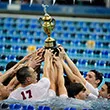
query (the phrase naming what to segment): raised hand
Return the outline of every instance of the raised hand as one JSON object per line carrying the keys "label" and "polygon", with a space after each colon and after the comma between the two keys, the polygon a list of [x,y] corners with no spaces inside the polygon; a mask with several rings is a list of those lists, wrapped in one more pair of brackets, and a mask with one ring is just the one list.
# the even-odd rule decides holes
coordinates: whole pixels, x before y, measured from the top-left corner
{"label": "raised hand", "polygon": [[60,44],[58,47],[59,52],[59,56],[61,59],[65,59],[66,54],[67,55],[64,49]]}

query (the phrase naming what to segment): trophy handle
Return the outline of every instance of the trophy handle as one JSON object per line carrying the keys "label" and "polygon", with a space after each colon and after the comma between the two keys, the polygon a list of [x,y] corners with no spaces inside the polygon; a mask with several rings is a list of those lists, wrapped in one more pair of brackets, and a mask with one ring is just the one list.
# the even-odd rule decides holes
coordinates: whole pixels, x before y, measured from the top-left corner
{"label": "trophy handle", "polygon": [[51,25],[52,23],[51,27],[52,25],[52,30],[55,28],[56,22],[54,18],[51,19]]}
{"label": "trophy handle", "polygon": [[43,22],[42,18],[39,18],[39,22],[42,27]]}

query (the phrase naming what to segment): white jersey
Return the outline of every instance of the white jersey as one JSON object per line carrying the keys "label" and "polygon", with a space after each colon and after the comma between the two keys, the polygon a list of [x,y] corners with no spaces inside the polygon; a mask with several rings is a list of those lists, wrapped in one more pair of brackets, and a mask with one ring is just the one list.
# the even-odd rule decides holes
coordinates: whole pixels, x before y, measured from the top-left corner
{"label": "white jersey", "polygon": [[53,90],[49,90],[50,86],[50,82],[48,78],[42,78],[42,79],[38,81],[38,83],[27,85],[29,86],[24,87],[20,87],[15,90],[12,92],[10,94],[8,98],[9,100],[11,98],[19,100],[25,100],[32,101],[41,100],[49,97],[50,96],[55,96],[56,95],[54,91]]}
{"label": "white jersey", "polygon": [[94,88],[90,83],[86,81],[86,86],[89,91],[90,89],[90,92],[94,95],[98,96],[99,94],[98,88]]}
{"label": "white jersey", "polygon": [[98,98],[97,96],[91,93],[90,93],[87,98],[89,100],[94,100]]}

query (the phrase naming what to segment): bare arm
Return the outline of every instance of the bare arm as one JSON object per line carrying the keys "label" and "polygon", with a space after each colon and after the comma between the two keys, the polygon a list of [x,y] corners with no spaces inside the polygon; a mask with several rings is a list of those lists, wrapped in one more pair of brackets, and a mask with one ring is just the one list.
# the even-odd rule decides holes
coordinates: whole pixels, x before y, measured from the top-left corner
{"label": "bare arm", "polygon": [[77,67],[76,66],[66,53],[64,50],[65,49],[61,46],[59,47],[61,51],[60,50],[61,57],[63,54],[63,58],[67,61],[68,65],[70,68],[73,74],[74,74],[79,77],[82,81],[84,85],[86,84],[86,80],[84,78],[81,74]]}
{"label": "bare arm", "polygon": [[17,77],[13,77],[13,79],[11,80],[7,86],[7,89],[10,91],[14,90],[14,89],[19,83],[19,81],[15,78]]}
{"label": "bare arm", "polygon": [[62,64],[65,70],[67,75],[69,78],[71,82],[76,82],[83,83],[79,77],[72,73],[71,69],[70,69],[66,63],[62,60]]}
{"label": "bare arm", "polygon": [[59,57],[54,57],[54,61],[57,69],[57,83],[59,96],[62,95],[66,95],[67,97],[67,92],[66,88],[64,84],[63,70],[63,67],[61,63],[61,61]]}
{"label": "bare arm", "polygon": [[45,77],[49,78],[50,68],[50,59],[52,55],[52,54],[51,50],[47,50],[45,51],[44,60],[44,64],[43,73],[43,77]]}

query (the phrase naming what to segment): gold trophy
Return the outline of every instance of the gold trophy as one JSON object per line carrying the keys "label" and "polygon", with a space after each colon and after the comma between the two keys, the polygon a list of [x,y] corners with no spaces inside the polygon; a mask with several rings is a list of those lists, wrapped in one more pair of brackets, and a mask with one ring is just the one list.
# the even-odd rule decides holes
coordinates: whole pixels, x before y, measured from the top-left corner
{"label": "gold trophy", "polygon": [[45,13],[43,17],[38,19],[40,20],[39,21],[41,25],[43,28],[43,29],[48,36],[48,37],[45,41],[45,47],[46,49],[50,48],[54,48],[56,46],[56,42],[55,39],[54,39],[50,36],[52,31],[53,31],[53,30],[55,26],[55,19],[53,18],[47,13],[46,8],[48,5],[46,5],[42,4],[43,8],[44,6],[44,11]]}

